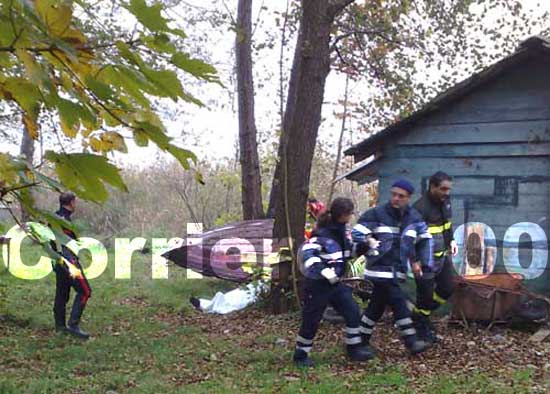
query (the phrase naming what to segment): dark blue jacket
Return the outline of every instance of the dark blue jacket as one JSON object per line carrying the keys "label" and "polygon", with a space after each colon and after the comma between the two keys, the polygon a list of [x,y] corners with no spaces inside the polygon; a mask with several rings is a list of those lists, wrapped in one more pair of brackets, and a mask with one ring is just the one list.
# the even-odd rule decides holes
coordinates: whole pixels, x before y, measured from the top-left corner
{"label": "dark blue jacket", "polygon": [[422,216],[428,226],[428,230],[432,236],[433,242],[433,258],[436,271],[441,270],[446,260],[450,255],[451,245],[453,238],[452,214],[451,202],[449,198],[442,202],[433,200],[427,191],[413,206]]}
{"label": "dark blue jacket", "polygon": [[324,279],[320,272],[325,268],[334,268],[335,272],[338,277],[342,277],[345,273],[346,267],[346,262],[351,256],[351,240],[347,237],[345,224],[333,222],[326,226],[316,229],[313,233],[311,238],[303,244],[299,251],[302,264],[301,268],[305,277],[309,279]]}
{"label": "dark blue jacket", "polygon": [[[70,222],[72,221],[71,218],[72,212],[67,209],[64,207],[60,207],[60,209],[54,213],[56,214],[56,215]],[[63,232],[72,239],[77,239],[77,235],[71,230],[67,228],[63,228]]]}
{"label": "dark blue jacket", "polygon": [[[68,260],[73,263],[78,260],[78,256],[75,255],[67,246],[62,244],[61,247],[61,254]],[[70,222],[72,221],[71,218],[72,212],[64,207],[60,207],[60,209],[54,213],[57,215],[57,216]],[[69,238],[74,239],[78,238],[76,234],[71,230],[67,228],[63,227],[62,230]],[[55,242],[51,243],[53,250],[58,250]]]}
{"label": "dark blue jacket", "polygon": [[376,278],[381,279],[405,279],[405,274],[407,270],[409,259],[414,258],[420,261],[427,271],[432,267],[431,236],[427,226],[419,212],[409,206],[402,212],[398,209],[392,207],[390,203],[378,206],[365,212],[360,218],[352,231],[353,241],[357,243],[360,250],[365,250],[362,246],[366,241],[367,237],[373,237],[380,241],[377,256],[367,255],[367,262],[364,276],[368,279]]}

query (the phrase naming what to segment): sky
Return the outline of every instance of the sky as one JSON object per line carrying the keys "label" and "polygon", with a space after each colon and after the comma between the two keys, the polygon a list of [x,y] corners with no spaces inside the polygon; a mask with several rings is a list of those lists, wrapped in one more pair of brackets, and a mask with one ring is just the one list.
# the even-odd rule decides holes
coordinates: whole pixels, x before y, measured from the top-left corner
{"label": "sky", "polygon": [[[202,84],[190,83],[188,89],[197,97],[207,104],[204,108],[200,108],[191,104],[163,102],[164,110],[161,115],[171,136],[177,145],[194,151],[200,159],[211,161],[223,160],[235,157],[238,134],[238,121],[232,86],[234,54],[234,32],[225,27],[216,30],[207,25],[199,23],[186,29],[190,41],[203,45],[197,49],[206,55],[209,61],[216,66],[226,88],[213,84]],[[278,107],[278,60],[280,47],[276,45],[273,49],[262,49],[254,59],[256,92],[256,121],[260,139],[264,136],[274,136],[279,122]],[[326,81],[325,102],[323,109],[323,121],[319,134],[320,140],[329,143],[337,140],[341,121],[334,116],[334,111],[342,111],[336,101],[343,98],[345,77],[332,71]],[[261,22],[254,28],[254,41],[263,42],[277,30],[273,11],[284,12],[287,3],[283,0],[255,0],[253,12],[253,23]],[[147,166],[160,159],[168,159],[156,147],[138,148],[131,141],[127,141],[131,155],[116,154],[111,158],[120,165]],[[187,3],[209,10],[226,10],[236,17],[236,0],[186,0]],[[522,0],[524,7],[538,13],[550,10],[550,1]],[[363,82],[352,82],[350,86],[351,100],[357,101],[370,88]],[[0,152],[5,151],[17,155],[19,147],[0,140]],[[290,42],[284,68],[288,75],[290,68],[294,42]],[[175,9],[169,16],[177,21],[187,17]],[[352,141],[346,140],[346,146],[359,142],[363,138],[357,134]],[[433,70],[434,76],[426,75],[424,78],[437,77],[437,70]],[[262,5],[269,5],[268,10],[262,9]],[[352,120],[348,127],[355,128]]]}

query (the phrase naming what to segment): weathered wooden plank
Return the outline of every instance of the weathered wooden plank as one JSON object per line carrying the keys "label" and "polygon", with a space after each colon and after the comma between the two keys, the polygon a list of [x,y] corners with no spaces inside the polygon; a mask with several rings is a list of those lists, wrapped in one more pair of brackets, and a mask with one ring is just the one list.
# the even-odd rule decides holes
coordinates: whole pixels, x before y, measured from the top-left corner
{"label": "weathered wooden plank", "polygon": [[495,157],[550,156],[550,142],[544,143],[503,143],[481,144],[456,144],[454,145],[446,144],[423,146],[388,146],[384,151],[384,155],[390,158],[439,158],[462,157]]}
{"label": "weathered wooden plank", "polygon": [[[518,211],[513,210],[507,207],[501,207],[492,213],[482,209],[469,210],[467,215],[470,222],[481,222],[491,226],[495,232],[498,230],[506,231],[512,225],[522,222],[530,222],[540,225],[544,229],[549,228],[540,220],[547,215],[547,212],[541,211],[534,213],[529,213],[526,208]],[[464,223],[464,218],[457,218],[457,222]]]}
{"label": "weathered wooden plank", "polygon": [[[508,103],[500,101],[497,93],[493,99],[495,104],[492,106],[470,104],[463,107],[458,107],[449,112],[443,112],[434,115],[419,124],[430,125],[465,124],[492,122],[514,122],[526,120],[533,120],[548,119],[550,116],[550,108],[547,103],[550,102],[550,92],[548,96],[540,97],[535,101],[525,99],[520,102]],[[526,93],[525,98],[529,97]]]}
{"label": "weathered wooden plank", "polygon": [[370,163],[354,173],[347,178],[354,181],[355,181],[362,185],[363,184],[372,182],[376,180],[378,176],[378,161],[373,161],[375,162]]}
{"label": "weathered wooden plank", "polygon": [[550,182],[520,182],[519,186],[519,190],[520,194],[525,195],[544,195],[550,199]]}
{"label": "weathered wooden plank", "polygon": [[509,121],[527,119],[547,119],[550,112],[550,76],[547,71],[549,66],[548,61],[540,62],[533,61],[502,74],[497,80],[487,83],[476,91],[422,121],[426,124],[442,124],[472,122],[503,121]]}
{"label": "weathered wooden plank", "polygon": [[379,176],[389,178],[404,177],[408,178],[417,177],[419,173],[423,176],[428,176],[439,170],[445,171],[452,176],[499,176],[506,177],[523,176],[523,177],[536,175],[547,176],[550,172],[550,158],[546,157],[528,157],[498,158],[481,158],[473,157],[464,159],[454,158],[428,158],[408,159],[404,158],[390,159],[383,158],[379,166]]}
{"label": "weathered wooden plank", "polygon": [[503,122],[499,120],[491,123],[474,123],[450,125],[421,125],[414,127],[407,132],[402,133],[402,136],[395,141],[401,145],[433,145],[459,143],[503,143],[516,142],[543,141],[550,142],[550,119],[546,120],[513,122]]}

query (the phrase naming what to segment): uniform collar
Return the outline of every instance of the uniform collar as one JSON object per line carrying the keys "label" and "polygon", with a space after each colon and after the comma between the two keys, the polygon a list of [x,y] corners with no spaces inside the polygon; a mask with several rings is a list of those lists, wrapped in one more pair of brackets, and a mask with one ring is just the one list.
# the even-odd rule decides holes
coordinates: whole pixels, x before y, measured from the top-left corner
{"label": "uniform collar", "polygon": [[346,224],[344,223],[340,223],[335,221],[331,221],[330,223],[323,227],[318,228],[316,232],[316,233],[320,233],[323,231],[329,231],[340,234],[341,233],[345,233],[346,229]]}
{"label": "uniform collar", "polygon": [[395,218],[400,219],[406,215],[409,211],[410,210],[410,206],[408,205],[402,210],[393,207],[389,201],[386,205],[386,210],[391,216]]}
{"label": "uniform collar", "polygon": [[70,219],[71,215],[72,215],[72,211],[69,210],[63,206],[58,210],[57,215],[64,217],[62,218]]}
{"label": "uniform collar", "polygon": [[425,197],[426,195],[426,199],[432,203],[438,206],[443,206],[448,200],[449,199],[442,200],[438,200],[433,198],[431,193],[428,191],[427,190]]}

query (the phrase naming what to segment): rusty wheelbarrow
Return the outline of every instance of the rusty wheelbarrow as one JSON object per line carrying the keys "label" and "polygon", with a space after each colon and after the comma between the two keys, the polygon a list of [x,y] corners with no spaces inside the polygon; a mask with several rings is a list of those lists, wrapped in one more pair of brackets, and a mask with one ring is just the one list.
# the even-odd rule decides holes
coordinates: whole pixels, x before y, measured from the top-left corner
{"label": "rusty wheelbarrow", "polygon": [[528,291],[522,284],[524,278],[521,274],[493,273],[489,275],[471,275],[454,278],[455,288],[451,301],[453,306],[451,314],[451,320],[458,321],[468,328],[468,321],[478,321],[488,323],[488,330],[496,323],[508,323],[526,299],[543,301],[546,305],[545,321],[549,320],[550,298]]}

